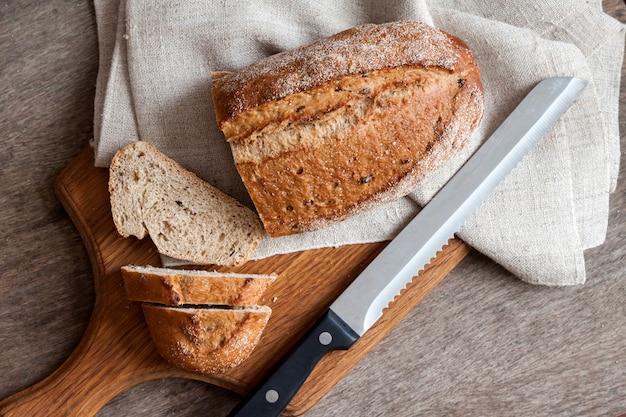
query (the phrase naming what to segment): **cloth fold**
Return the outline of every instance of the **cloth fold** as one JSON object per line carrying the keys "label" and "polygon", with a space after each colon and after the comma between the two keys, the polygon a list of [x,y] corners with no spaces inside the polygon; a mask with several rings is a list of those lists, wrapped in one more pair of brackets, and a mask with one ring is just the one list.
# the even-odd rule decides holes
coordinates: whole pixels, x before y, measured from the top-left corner
{"label": "cloth fold", "polygon": [[252,205],[232,161],[229,147],[215,122],[210,91],[211,71],[235,70],[271,54],[300,46],[360,24],[400,20],[417,20],[449,32],[465,40],[477,58],[485,90],[486,116],[467,147],[406,197],[320,231],[263,241],[255,256],[259,258],[300,250],[391,239],[407,223],[541,79],[553,76],[578,76],[590,80],[588,88],[577,102],[460,231],[458,236],[526,282],[547,285],[571,285],[585,282],[584,250],[604,242],[608,218],[609,193],[615,189],[620,157],[618,121],[619,85],[624,48],[624,26],[604,13],[599,3],[550,0],[517,3],[480,0],[405,0],[352,2],[347,0],[304,2],[282,0],[215,2],[155,2],[143,0],[95,0],[100,50],[100,65],[96,95],[93,144],[97,166],[107,167],[114,153],[124,145],[137,140],[148,140],[188,169],[245,204]]}

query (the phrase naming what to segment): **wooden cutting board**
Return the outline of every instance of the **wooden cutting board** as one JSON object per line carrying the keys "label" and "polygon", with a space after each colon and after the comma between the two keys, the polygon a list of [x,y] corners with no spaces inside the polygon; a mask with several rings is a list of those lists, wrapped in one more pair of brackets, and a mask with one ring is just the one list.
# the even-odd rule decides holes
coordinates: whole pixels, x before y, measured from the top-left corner
{"label": "wooden cutting board", "polygon": [[[127,301],[119,268],[125,264],[160,265],[158,253],[149,239],[122,238],[117,234],[110,213],[107,169],[94,168],[92,150],[88,147],[63,171],[56,183],[56,192],[84,240],[92,264],[96,297],[94,309],[86,332],[77,348],[62,366],[44,380],[0,402],[0,416],[93,416],[112,398],[129,387],[157,378],[180,377],[202,380],[244,395],[255,386],[321,315],[341,292],[382,249],[387,243],[366,244],[299,252],[247,263],[237,268],[211,268],[225,271],[256,273],[278,273],[279,277],[266,293],[260,303],[272,307],[273,313],[258,345],[246,362],[221,375],[205,376],[182,371],[163,361],[152,345],[139,303]],[[334,352],[323,358],[284,413],[289,416],[302,415],[321,398],[365,356],[382,338],[468,254],[469,247],[455,238],[438,256],[389,307],[377,324],[348,351]]]}

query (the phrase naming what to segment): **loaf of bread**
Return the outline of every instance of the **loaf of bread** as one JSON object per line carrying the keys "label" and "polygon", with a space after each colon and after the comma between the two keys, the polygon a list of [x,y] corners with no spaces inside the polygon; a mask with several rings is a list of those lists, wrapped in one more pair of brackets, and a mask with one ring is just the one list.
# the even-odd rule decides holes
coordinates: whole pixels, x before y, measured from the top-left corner
{"label": "loaf of bread", "polygon": [[241,264],[250,258],[264,235],[263,228],[256,214],[251,210],[183,168],[147,142],[139,141],[126,146],[115,155],[110,166],[109,188],[113,220],[118,231],[123,237],[134,236],[141,239],[149,234],[159,252],[170,257],[198,264],[215,264],[231,266]]}
{"label": "loaf of bread", "polygon": [[172,306],[176,306],[188,304],[205,304],[235,306],[251,306],[256,305],[262,295],[277,276],[273,274],[265,275],[251,274],[224,273],[199,270],[191,270],[128,265],[121,268],[126,294],[128,300],[156,303]]}
{"label": "loaf of bread", "polygon": [[235,72],[217,72],[213,74],[212,95],[218,124],[231,146],[236,166],[269,236],[279,236],[317,229],[382,203],[396,199],[411,192],[418,183],[464,146],[483,116],[483,90],[478,66],[471,52],[463,41],[449,34],[420,23],[404,21],[359,26],[294,50],[268,57]]}
{"label": "loaf of bread", "polygon": [[161,356],[173,365],[186,371],[208,375],[221,373],[243,362],[251,353],[258,343],[271,313],[271,309],[265,306],[233,308],[189,307],[185,308],[164,306],[144,303],[142,308],[154,345]]}

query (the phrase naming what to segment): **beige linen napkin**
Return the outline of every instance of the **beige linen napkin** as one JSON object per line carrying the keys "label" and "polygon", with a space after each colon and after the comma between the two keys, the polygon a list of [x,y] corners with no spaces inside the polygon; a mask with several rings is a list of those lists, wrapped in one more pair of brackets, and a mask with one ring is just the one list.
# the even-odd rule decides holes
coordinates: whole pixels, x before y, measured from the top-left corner
{"label": "beige linen napkin", "polygon": [[232,162],[230,150],[215,122],[210,91],[211,71],[236,70],[263,57],[317,40],[358,24],[410,19],[421,21],[447,31],[465,40],[473,51],[481,68],[486,97],[486,115],[467,148],[407,197],[317,232],[263,241],[256,254],[257,258],[298,250],[390,239],[406,224],[541,79],[553,76],[580,76],[591,81],[585,93],[458,234],[461,238],[526,282],[548,285],[571,285],[585,282],[584,250],[604,242],[607,224],[609,194],[615,187],[619,161],[618,103],[620,73],[624,47],[624,26],[602,12],[601,2],[550,0],[524,2],[461,0],[364,1],[332,0],[305,2],[283,0],[211,2],[197,1],[163,2],[127,0],[95,0],[100,48],[100,68],[97,87],[93,142],[97,166],[106,167],[116,150],[135,140],[148,140],[190,170],[244,203],[251,204]]}

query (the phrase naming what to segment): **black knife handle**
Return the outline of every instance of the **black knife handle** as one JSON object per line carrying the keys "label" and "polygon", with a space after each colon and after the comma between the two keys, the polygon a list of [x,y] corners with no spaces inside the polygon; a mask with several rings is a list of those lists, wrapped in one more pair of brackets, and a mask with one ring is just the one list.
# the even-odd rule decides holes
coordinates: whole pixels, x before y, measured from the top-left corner
{"label": "black knife handle", "polygon": [[347,350],[360,337],[333,312],[330,309],[299,343],[296,347],[269,377],[246,398],[231,411],[228,417],[278,417],[298,391],[320,359],[328,352],[334,350]]}

